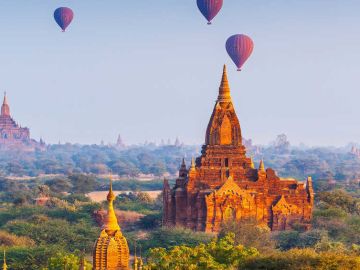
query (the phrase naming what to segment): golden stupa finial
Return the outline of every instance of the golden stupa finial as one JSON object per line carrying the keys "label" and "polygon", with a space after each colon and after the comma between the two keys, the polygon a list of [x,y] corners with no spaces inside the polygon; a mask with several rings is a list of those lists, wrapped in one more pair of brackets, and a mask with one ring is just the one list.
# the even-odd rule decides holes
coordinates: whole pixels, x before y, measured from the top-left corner
{"label": "golden stupa finial", "polygon": [[9,268],[7,268],[6,259],[6,250],[4,249],[3,265],[3,266],[4,267],[1,269],[6,270]]}
{"label": "golden stupa finial", "polygon": [[117,217],[116,217],[113,205],[113,201],[115,200],[115,196],[113,192],[112,182],[112,178],[110,176],[110,183],[109,192],[107,196],[108,206],[108,211],[106,220],[103,226],[103,228],[108,234],[115,233],[115,232],[120,230],[120,226],[118,224]]}
{"label": "golden stupa finial", "polygon": [[134,243],[135,254],[134,252],[134,259],[133,268],[134,270],[138,270],[138,259],[136,251],[137,247],[136,244],[136,240]]}
{"label": "golden stupa finial", "polygon": [[259,167],[259,171],[264,172],[265,172],[265,167],[263,159],[261,159]]}
{"label": "golden stupa finial", "polygon": [[231,100],[230,89],[229,82],[228,82],[226,65],[224,65],[223,70],[222,78],[221,83],[219,89],[219,95],[218,100],[221,101],[227,101]]}
{"label": "golden stupa finial", "polygon": [[196,168],[195,161],[194,157],[192,157],[190,171],[195,171]]}
{"label": "golden stupa finial", "polygon": [[254,164],[253,159],[254,158],[250,157],[251,163],[250,165],[251,169],[255,169],[255,165]]}

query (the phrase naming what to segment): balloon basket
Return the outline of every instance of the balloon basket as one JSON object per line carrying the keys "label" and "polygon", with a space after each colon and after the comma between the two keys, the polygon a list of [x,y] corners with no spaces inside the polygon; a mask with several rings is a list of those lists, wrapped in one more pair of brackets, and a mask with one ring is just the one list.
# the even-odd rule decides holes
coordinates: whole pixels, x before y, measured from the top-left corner
{"label": "balloon basket", "polygon": [[239,72],[242,70],[239,68],[236,70]]}
{"label": "balloon basket", "polygon": [[212,23],[210,21],[206,24],[208,25],[211,25]]}

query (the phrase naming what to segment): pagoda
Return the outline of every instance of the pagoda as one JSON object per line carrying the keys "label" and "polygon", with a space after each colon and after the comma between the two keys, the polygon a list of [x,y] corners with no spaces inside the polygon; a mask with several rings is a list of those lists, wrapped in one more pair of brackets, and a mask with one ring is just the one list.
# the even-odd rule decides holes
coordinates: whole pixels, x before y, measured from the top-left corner
{"label": "pagoda", "polygon": [[214,232],[219,232],[223,222],[240,220],[246,218],[256,219],[259,224],[267,225],[271,230],[287,230],[297,223],[309,229],[311,220],[314,201],[314,194],[311,177],[307,179],[306,183],[299,182],[293,179],[280,179],[271,168],[266,169],[262,159],[257,170],[251,158],[246,156],[246,150],[243,144],[240,124],[233,105],[225,65],[224,67],[218,96],[207,128],[201,156],[192,161],[191,165],[188,169],[183,159],[175,186],[171,188],[167,180],[164,180],[163,195],[163,203],[164,207],[163,222],[164,226],[183,226],[197,231]]}
{"label": "pagoda", "polygon": [[100,235],[95,244],[93,252],[93,270],[129,270],[129,250],[126,238],[124,237],[122,233],[116,217],[113,205],[113,201],[115,200],[115,196],[112,189],[112,183],[110,180],[110,187],[109,192],[107,196],[108,206],[108,211],[107,216]]}
{"label": "pagoda", "polygon": [[34,140],[30,138],[30,132],[28,128],[19,126],[12,118],[10,112],[10,107],[8,103],[7,97],[5,92],[3,102],[1,107],[0,124],[0,148],[15,148],[25,150],[33,150],[36,148],[45,148],[45,143],[41,140],[40,144]]}

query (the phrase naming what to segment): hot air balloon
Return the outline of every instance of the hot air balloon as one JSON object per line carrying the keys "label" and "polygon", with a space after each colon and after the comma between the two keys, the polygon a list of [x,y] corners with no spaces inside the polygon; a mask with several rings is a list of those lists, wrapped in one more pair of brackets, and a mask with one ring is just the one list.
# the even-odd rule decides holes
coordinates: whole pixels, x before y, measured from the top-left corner
{"label": "hot air balloon", "polygon": [[221,9],[223,4],[223,0],[197,0],[197,5],[200,11],[207,20],[209,25],[211,24],[211,20],[218,14]]}
{"label": "hot air balloon", "polygon": [[241,34],[231,36],[227,41],[226,44],[226,49],[229,55],[237,67],[239,72],[240,70],[241,72],[241,68],[250,56],[253,50],[254,45],[252,39],[249,37],[245,35]]}
{"label": "hot air balloon", "polygon": [[59,25],[63,32],[65,32],[66,29],[69,25],[73,19],[74,13],[73,15],[73,11],[70,8],[66,7],[58,7],[54,12],[54,18],[57,24]]}

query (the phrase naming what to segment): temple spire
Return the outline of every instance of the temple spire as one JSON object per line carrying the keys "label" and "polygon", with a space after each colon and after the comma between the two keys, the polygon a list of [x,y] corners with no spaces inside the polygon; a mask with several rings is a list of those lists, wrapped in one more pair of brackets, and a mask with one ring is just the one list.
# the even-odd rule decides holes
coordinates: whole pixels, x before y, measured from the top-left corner
{"label": "temple spire", "polygon": [[1,109],[1,115],[4,116],[10,116],[10,108],[8,104],[6,93],[7,92],[4,92],[4,96],[3,103]]}
{"label": "temple spire", "polygon": [[110,185],[109,192],[107,196],[108,206],[108,212],[106,220],[103,226],[103,229],[110,235],[116,234],[115,233],[115,232],[120,230],[120,226],[118,224],[117,217],[116,217],[113,205],[113,201],[115,200],[115,196],[113,192],[112,184],[112,180],[110,177]]}
{"label": "temple spire", "polygon": [[3,268],[1,269],[5,270],[9,269],[7,268],[6,259],[6,252],[4,248],[4,251],[3,264]]}
{"label": "temple spire", "polygon": [[227,76],[227,72],[226,65],[224,65],[223,70],[222,78],[221,83],[219,88],[219,92],[218,101],[231,101],[230,88]]}
{"label": "temple spire", "polygon": [[252,156],[250,159],[251,163],[250,165],[251,169],[255,169],[255,165],[254,164]]}
{"label": "temple spire", "polygon": [[261,172],[265,172],[265,167],[263,159],[261,159],[259,167],[259,171]]}
{"label": "temple spire", "polygon": [[135,246],[134,244],[135,249],[134,260],[133,266],[133,270],[138,270],[138,259],[136,251],[137,246],[136,248],[136,240],[135,242]]}
{"label": "temple spire", "polygon": [[190,171],[195,171],[196,169],[195,160],[192,156]]}

